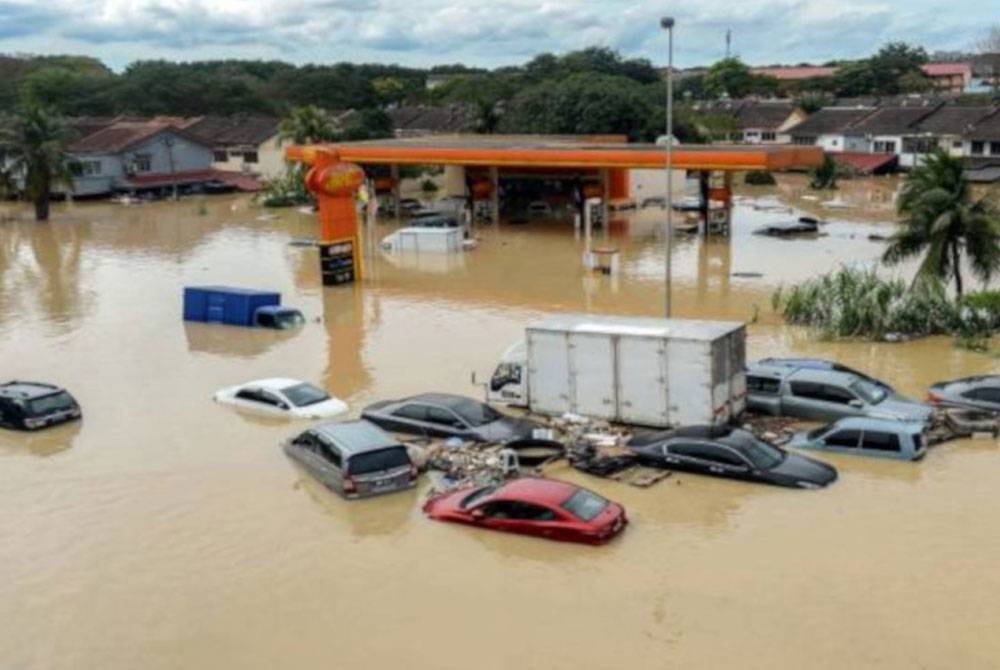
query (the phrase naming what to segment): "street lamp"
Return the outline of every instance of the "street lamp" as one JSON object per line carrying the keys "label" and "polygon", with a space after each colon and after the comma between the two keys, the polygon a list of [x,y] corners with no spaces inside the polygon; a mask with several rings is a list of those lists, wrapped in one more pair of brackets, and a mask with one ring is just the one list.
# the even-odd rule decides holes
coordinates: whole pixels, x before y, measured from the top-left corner
{"label": "street lamp", "polygon": [[673,232],[672,223],[673,201],[672,171],[673,143],[673,30],[675,22],[673,17],[662,17],[660,21],[661,28],[666,29],[668,36],[668,61],[666,83],[666,161],[665,167],[666,177],[666,209],[665,254],[665,318],[671,318],[672,268],[672,244]]}

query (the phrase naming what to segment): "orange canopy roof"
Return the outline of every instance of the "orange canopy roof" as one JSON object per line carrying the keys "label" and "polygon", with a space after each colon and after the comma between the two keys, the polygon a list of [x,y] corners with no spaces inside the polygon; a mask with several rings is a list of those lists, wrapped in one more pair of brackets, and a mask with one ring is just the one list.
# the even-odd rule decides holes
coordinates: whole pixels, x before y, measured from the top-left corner
{"label": "orange canopy roof", "polygon": [[[601,144],[540,136],[431,136],[416,138],[290,147],[286,152],[287,159],[312,164],[320,151],[337,160],[360,164],[449,165],[516,167],[621,168],[664,168],[666,164],[666,147],[649,144]],[[811,167],[821,163],[823,154],[819,147],[782,145],[746,145],[732,146],[710,145],[678,145],[673,148],[673,166],[678,169],[705,170],[779,170],[794,167]]]}

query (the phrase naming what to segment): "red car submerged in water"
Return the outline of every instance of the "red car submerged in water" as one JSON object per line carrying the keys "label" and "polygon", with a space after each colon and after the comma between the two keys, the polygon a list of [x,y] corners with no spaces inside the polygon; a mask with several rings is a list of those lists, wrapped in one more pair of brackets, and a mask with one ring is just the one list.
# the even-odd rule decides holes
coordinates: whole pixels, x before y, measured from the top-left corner
{"label": "red car submerged in water", "polygon": [[523,477],[497,485],[465,488],[456,490],[428,500],[423,509],[431,519],[469,524],[495,530],[526,534],[561,541],[601,544],[607,542],[623,530],[628,523],[624,508],[588,490],[563,481],[531,477]]}

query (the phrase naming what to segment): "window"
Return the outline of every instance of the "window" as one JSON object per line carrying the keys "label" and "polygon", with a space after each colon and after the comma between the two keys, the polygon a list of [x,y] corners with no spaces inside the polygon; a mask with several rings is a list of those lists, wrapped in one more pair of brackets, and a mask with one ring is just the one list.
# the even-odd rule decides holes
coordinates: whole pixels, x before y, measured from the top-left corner
{"label": "window", "polygon": [[835,147],[839,146],[839,140],[837,139],[833,139],[831,142],[831,146]]}
{"label": "window", "polygon": [[410,467],[411,462],[405,446],[395,446],[350,456],[348,464],[349,474],[356,475],[383,471],[406,467]]}
{"label": "window", "polygon": [[246,389],[242,389],[236,393],[235,398],[252,402],[262,402],[257,391]]}
{"label": "window", "polygon": [[955,149],[962,149],[963,147],[963,142],[959,140],[957,141],[953,141],[952,144],[952,148]]}
{"label": "window", "polygon": [[871,380],[867,379],[858,379],[850,385],[851,390],[870,404],[877,404],[884,400],[888,394],[886,388]]}
{"label": "window", "polygon": [[275,326],[275,322],[273,314],[265,312],[257,313],[257,325],[270,328]]}
{"label": "window", "polygon": [[1000,156],[1000,142],[990,142],[990,154],[996,156]]}
{"label": "window", "polygon": [[426,406],[415,404],[409,404],[402,407],[393,412],[393,416],[421,422],[427,421],[427,412],[428,408]]}
{"label": "window", "polygon": [[578,518],[584,521],[590,521],[596,517],[608,507],[608,501],[598,495],[584,489],[579,489],[565,502],[562,505],[563,508]]}
{"label": "window", "polygon": [[862,444],[862,448],[879,451],[892,452],[900,452],[900,444],[897,435],[891,433],[872,431],[865,431],[863,435]]}
{"label": "window", "polygon": [[924,154],[930,153],[937,148],[937,141],[929,138],[903,138],[903,149],[904,153]]}
{"label": "window", "polygon": [[883,153],[892,154],[896,153],[896,142],[892,140],[880,140],[873,143],[873,153]]}
{"label": "window", "polygon": [[773,394],[778,392],[780,388],[780,380],[759,376],[747,375],[747,387],[749,391],[756,392]]}
{"label": "window", "polygon": [[538,521],[552,521],[557,519],[555,512],[543,506],[517,501],[497,501],[484,504],[481,508],[486,515],[498,519]]}
{"label": "window", "polygon": [[224,151],[213,151],[213,158],[214,162],[228,162],[228,152]]}
{"label": "window", "polygon": [[746,461],[731,450],[724,447],[713,445],[702,445],[703,459],[716,463],[732,467],[746,467]]}
{"label": "window", "polygon": [[765,131],[761,133],[761,141],[776,141],[776,133],[771,131]]}
{"label": "window", "polygon": [[975,400],[1000,404],[1000,388],[982,387],[965,392],[962,396]]}
{"label": "window", "polygon": [[152,158],[150,154],[135,154],[132,165],[135,171],[140,173],[145,172],[150,172],[152,169]]}
{"label": "window", "polygon": [[454,413],[448,410],[441,408],[432,406],[427,408],[427,416],[426,421],[437,424],[452,427],[459,425],[463,428],[465,427]]}
{"label": "window", "polygon": [[860,431],[856,430],[841,430],[826,437],[824,440],[825,445],[846,448],[857,448],[860,437]]}
{"label": "window", "polygon": [[76,407],[76,404],[72,397],[66,392],[59,392],[28,401],[27,405],[28,415],[36,417],[58,412],[70,410]]}
{"label": "window", "polygon": [[820,384],[809,382],[794,381],[789,384],[793,396],[816,400],[826,400]]}
{"label": "window", "polygon": [[298,407],[302,407],[319,403],[329,399],[330,396],[323,390],[310,384],[303,383],[282,389],[282,393],[290,400],[292,404]]}
{"label": "window", "polygon": [[487,405],[471,400],[463,400],[452,405],[451,409],[472,426],[479,426],[494,422],[502,418],[500,414]]}
{"label": "window", "polygon": [[813,146],[816,142],[816,137],[810,136],[794,136],[793,139],[793,144],[801,146]]}
{"label": "window", "polygon": [[971,144],[971,155],[984,155],[985,146],[985,142],[981,141],[973,141]]}
{"label": "window", "polygon": [[846,405],[852,401],[857,399],[855,395],[849,391],[840,387],[829,385],[822,385],[823,399],[829,402]]}
{"label": "window", "polygon": [[78,167],[77,171],[80,176],[99,176],[102,172],[102,163],[98,160],[86,160],[78,162]]}
{"label": "window", "polygon": [[246,151],[243,156],[243,163],[256,164],[258,161],[258,153],[255,151]]}
{"label": "window", "polygon": [[462,500],[460,504],[461,508],[468,508],[476,502],[496,491],[499,487],[495,485],[493,486],[486,486],[476,490]]}
{"label": "window", "polygon": [[736,445],[741,454],[749,460],[757,469],[766,470],[770,469],[776,466],[785,459],[785,453],[773,445],[762,440],[753,437],[749,437],[745,440],[741,439]]}

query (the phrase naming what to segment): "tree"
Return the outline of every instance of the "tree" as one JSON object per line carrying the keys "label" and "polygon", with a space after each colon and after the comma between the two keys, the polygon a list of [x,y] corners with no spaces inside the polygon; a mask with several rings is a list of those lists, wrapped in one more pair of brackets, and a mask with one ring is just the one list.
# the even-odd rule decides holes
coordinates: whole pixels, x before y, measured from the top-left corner
{"label": "tree", "polygon": [[711,97],[718,98],[722,97],[741,98],[747,95],[751,89],[753,76],[749,68],[737,58],[726,58],[715,63],[708,70],[704,79],[704,90]]}
{"label": "tree", "polygon": [[847,97],[866,95],[895,95],[908,92],[918,92],[931,89],[931,83],[920,68],[929,60],[923,47],[912,47],[902,42],[893,42],[884,46],[875,54],[869,58],[842,66],[834,77],[834,87],[837,95]]}
{"label": "tree", "polygon": [[923,253],[924,257],[915,279],[954,279],[956,292],[960,298],[963,292],[961,265],[964,255],[974,275],[987,283],[1000,269],[1000,212],[984,198],[974,200],[970,185],[965,178],[961,159],[952,157],[943,149],[928,155],[923,164],[913,169],[908,176],[900,194],[898,209],[901,216],[902,230],[893,236],[883,256],[884,263],[894,264]]}
{"label": "tree", "polygon": [[838,166],[831,155],[825,154],[822,164],[810,171],[810,188],[818,190],[827,189],[837,189]]}
{"label": "tree", "polygon": [[314,106],[308,105],[303,107],[294,108],[286,118],[281,121],[279,128],[279,143],[289,141],[295,144],[308,144],[332,140],[335,136],[335,131],[329,119],[324,111]]}
{"label": "tree", "polygon": [[380,103],[385,104],[391,104],[400,102],[405,92],[405,88],[402,82],[398,78],[391,76],[384,76],[376,78],[372,82],[372,86]]}
{"label": "tree", "polygon": [[37,105],[26,104],[10,124],[0,129],[0,155],[6,156],[9,173],[28,199],[34,204],[36,221],[48,221],[52,188],[61,185],[72,186],[72,161],[65,149],[71,139],[71,133],[60,117],[48,110]]}

